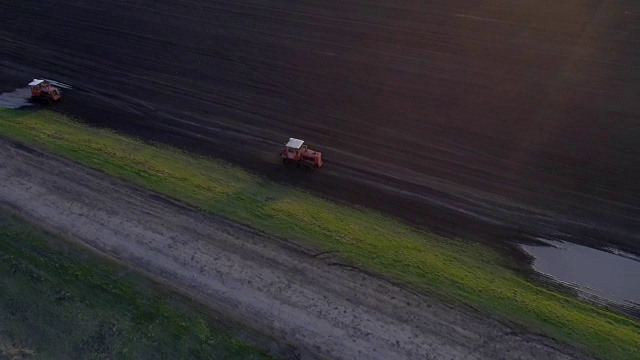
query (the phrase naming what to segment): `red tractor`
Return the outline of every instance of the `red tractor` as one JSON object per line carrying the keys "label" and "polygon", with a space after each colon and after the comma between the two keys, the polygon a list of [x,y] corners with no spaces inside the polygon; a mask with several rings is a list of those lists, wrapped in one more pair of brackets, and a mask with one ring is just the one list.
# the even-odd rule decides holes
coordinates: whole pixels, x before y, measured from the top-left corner
{"label": "red tractor", "polygon": [[36,101],[40,101],[48,104],[52,102],[57,101],[62,97],[58,89],[49,83],[45,80],[35,79],[27,85],[31,88],[32,99]]}
{"label": "red tractor", "polygon": [[304,166],[312,170],[321,167],[323,163],[321,152],[308,149],[303,140],[292,138],[290,138],[281,153],[283,164],[287,165],[291,164],[297,167]]}

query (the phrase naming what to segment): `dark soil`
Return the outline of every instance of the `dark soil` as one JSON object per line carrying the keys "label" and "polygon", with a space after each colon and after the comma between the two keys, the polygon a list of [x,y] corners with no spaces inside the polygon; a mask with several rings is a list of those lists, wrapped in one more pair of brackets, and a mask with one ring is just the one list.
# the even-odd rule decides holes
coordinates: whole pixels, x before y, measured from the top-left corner
{"label": "dark soil", "polygon": [[[73,85],[52,108],[92,123],[234,162],[278,181],[301,186],[333,199],[371,207],[428,229],[484,241],[498,246],[529,235],[562,238],[597,247],[614,245],[640,255],[640,171],[640,2],[523,0],[514,2],[453,0],[420,2],[308,1],[297,2],[250,0],[244,2],[183,0],[178,2],[139,0],[0,2],[0,35],[0,86],[8,92],[39,76]],[[311,174],[282,169],[277,154],[289,137],[300,137],[325,154],[325,168]]]}

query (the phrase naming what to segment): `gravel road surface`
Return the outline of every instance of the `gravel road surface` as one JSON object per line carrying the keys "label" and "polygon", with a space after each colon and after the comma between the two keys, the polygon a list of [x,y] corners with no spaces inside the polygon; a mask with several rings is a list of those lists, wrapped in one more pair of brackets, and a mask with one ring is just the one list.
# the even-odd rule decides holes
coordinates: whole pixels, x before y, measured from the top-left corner
{"label": "gravel road surface", "polygon": [[294,345],[301,359],[329,358],[336,359],[440,359],[579,359],[577,354],[547,339],[515,332],[502,324],[401,289],[382,281],[343,267],[331,265],[283,242],[221,219],[207,216],[157,195],[115,180],[71,162],[4,140],[0,140],[0,205],[13,209],[26,218],[54,232],[141,271],[184,292],[253,329],[276,337],[280,341]]}

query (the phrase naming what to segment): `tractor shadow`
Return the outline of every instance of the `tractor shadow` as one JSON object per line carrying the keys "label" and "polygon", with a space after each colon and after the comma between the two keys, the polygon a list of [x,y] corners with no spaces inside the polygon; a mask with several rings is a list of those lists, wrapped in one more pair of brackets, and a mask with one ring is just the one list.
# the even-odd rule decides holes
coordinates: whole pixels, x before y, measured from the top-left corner
{"label": "tractor shadow", "polygon": [[327,181],[333,177],[326,173],[324,167],[318,168],[311,170],[302,166],[297,166],[289,164],[283,164],[280,162],[274,162],[267,165],[262,169],[261,174],[266,180],[274,182],[282,186],[294,187],[307,192],[311,192],[317,195],[320,195],[318,187],[325,186]]}

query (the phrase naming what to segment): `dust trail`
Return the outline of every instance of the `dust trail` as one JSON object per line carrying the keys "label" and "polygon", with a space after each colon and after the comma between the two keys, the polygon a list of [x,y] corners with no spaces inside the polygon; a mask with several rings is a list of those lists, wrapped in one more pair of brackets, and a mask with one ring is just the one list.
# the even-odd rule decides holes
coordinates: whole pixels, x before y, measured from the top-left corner
{"label": "dust trail", "polygon": [[0,108],[18,109],[18,108],[31,105],[29,100],[31,95],[29,89],[25,88],[19,88],[11,92],[9,92],[0,94]]}

